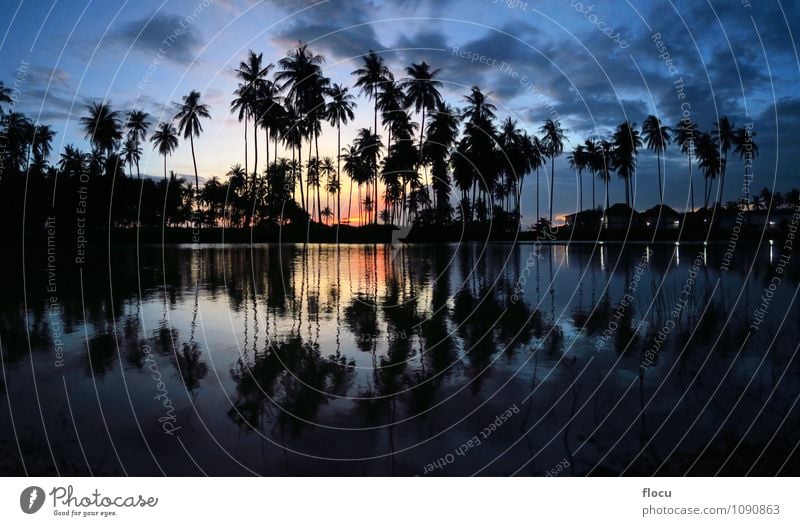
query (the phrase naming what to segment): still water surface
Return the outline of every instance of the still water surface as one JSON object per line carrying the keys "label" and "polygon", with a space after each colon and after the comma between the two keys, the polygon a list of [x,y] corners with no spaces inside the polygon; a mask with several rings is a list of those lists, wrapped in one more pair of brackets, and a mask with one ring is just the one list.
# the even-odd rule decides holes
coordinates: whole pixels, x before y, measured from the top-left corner
{"label": "still water surface", "polygon": [[[800,474],[794,448],[800,438],[796,402],[800,389],[796,352],[800,334],[796,265],[789,267],[771,291],[776,262],[768,247],[740,247],[726,272],[722,246],[629,245],[473,245],[441,246],[309,245],[117,247],[79,267],[69,264],[65,249],[49,274],[42,250],[28,249],[24,280],[20,262],[4,262],[7,287],[0,299],[0,341],[4,376],[0,377],[0,474],[130,475],[426,475],[745,474]],[[772,296],[757,331],[753,323],[766,289]]]}

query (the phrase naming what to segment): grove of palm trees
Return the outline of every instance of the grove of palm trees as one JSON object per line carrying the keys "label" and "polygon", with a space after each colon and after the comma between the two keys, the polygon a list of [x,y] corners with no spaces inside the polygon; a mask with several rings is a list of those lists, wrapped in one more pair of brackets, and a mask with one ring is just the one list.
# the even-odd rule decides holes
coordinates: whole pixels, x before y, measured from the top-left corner
{"label": "grove of palm trees", "polygon": [[[262,54],[251,50],[234,71],[239,82],[228,108],[211,108],[194,89],[170,106],[173,117],[157,122],[139,108],[123,112],[107,100],[92,102],[79,122],[91,151],[69,144],[55,156],[51,149],[55,135],[51,126],[35,123],[21,113],[2,111],[4,177],[0,183],[5,219],[18,218],[25,203],[17,198],[25,187],[29,188],[25,218],[28,231],[40,230],[54,206],[64,216],[74,215],[74,194],[83,187],[93,196],[88,215],[93,228],[184,228],[198,222],[208,228],[245,229],[267,227],[295,227],[351,231],[377,224],[443,228],[458,224],[489,225],[500,236],[526,231],[522,203],[535,210],[534,228],[558,224],[553,198],[559,175],[556,164],[564,152],[576,178],[576,211],[610,209],[610,188],[617,179],[624,188],[625,205],[635,207],[637,164],[646,147],[656,158],[660,204],[666,191],[687,194],[688,210],[736,208],[742,203],[722,201],[730,152],[741,160],[758,155],[753,131],[736,126],[724,115],[705,133],[693,122],[683,120],[671,128],[654,115],[645,116],[643,126],[625,120],[608,135],[572,141],[560,121],[548,119],[533,133],[509,116],[500,122],[491,94],[473,86],[456,109],[444,101],[438,70],[424,62],[409,65],[397,78],[377,52],[370,51],[352,73],[353,86],[334,83],[324,75],[325,58],[301,42],[276,63],[267,63]],[[242,124],[243,150],[227,172],[200,182],[195,145],[213,114],[231,112]],[[676,190],[666,186],[664,168],[670,146],[686,156],[685,184]],[[351,144],[342,144],[342,130],[354,121],[359,96],[372,112],[372,127],[358,129]],[[142,177],[140,162],[146,147],[163,158],[163,173]],[[191,155],[194,185],[167,168],[170,158]],[[336,135],[336,153],[321,156],[319,138],[326,132]],[[797,202],[797,191],[791,192],[773,203],[777,206]],[[772,206],[758,198],[746,197],[747,207]],[[584,195],[584,174],[591,183],[591,200]],[[0,102],[10,102],[8,88],[2,88]],[[65,199],[49,199],[55,193]]]}

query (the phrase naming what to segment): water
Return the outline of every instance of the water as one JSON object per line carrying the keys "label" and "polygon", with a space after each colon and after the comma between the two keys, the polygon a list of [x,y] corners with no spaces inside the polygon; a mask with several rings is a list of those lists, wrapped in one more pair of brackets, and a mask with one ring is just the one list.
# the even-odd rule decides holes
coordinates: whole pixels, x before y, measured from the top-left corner
{"label": "water", "polygon": [[[0,384],[0,474],[125,475],[458,475],[755,474],[800,474],[795,447],[800,437],[796,406],[798,395],[798,266],[789,265],[772,291],[778,247],[739,246],[726,272],[723,246],[555,245],[474,244],[445,246],[156,246],[97,248],[82,266],[74,265],[69,247],[57,247],[48,273],[45,249],[27,247],[24,276],[21,261],[5,260],[6,289],[0,298],[0,338],[4,371]],[[751,327],[766,288],[772,295],[758,330]]]}

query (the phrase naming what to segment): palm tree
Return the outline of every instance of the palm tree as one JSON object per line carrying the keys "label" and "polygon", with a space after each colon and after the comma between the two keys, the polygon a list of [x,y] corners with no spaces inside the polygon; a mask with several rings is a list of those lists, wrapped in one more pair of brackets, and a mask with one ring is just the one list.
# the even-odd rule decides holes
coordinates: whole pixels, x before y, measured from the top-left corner
{"label": "palm tree", "polygon": [[434,113],[432,113],[426,136],[426,141],[423,147],[425,157],[432,167],[432,184],[434,192],[436,213],[437,220],[441,221],[449,218],[450,210],[450,179],[448,171],[448,161],[451,150],[454,146],[458,137],[460,117],[454,109],[444,103],[440,103]]}
{"label": "palm tree", "polygon": [[598,162],[600,166],[600,170],[598,170],[598,175],[605,184],[605,204],[604,215],[606,214],[610,206],[610,182],[611,178],[610,171],[615,169],[615,157],[613,145],[607,140],[604,139],[600,141],[598,147],[599,157]]}
{"label": "palm tree", "polygon": [[141,153],[140,142],[146,140],[147,131],[150,125],[148,119],[149,115],[142,111],[134,110],[128,112],[126,126],[129,136],[132,140],[133,151],[140,151],[135,160],[137,175],[140,180],[139,159]]}
{"label": "palm tree", "polygon": [[150,142],[153,143],[153,148],[157,150],[164,158],[164,174],[165,182],[167,179],[167,156],[172,154],[177,148],[179,143],[179,139],[178,132],[171,122],[161,122],[150,138]]}
{"label": "palm tree", "polygon": [[664,152],[671,141],[671,128],[667,126],[662,125],[659,119],[655,115],[650,115],[643,121],[642,134],[648,149],[657,153],[658,173],[659,193],[660,203],[663,204],[664,195],[663,192],[663,186],[661,170],[661,154]]}
{"label": "palm tree", "polygon": [[636,156],[638,151],[638,148],[642,146],[642,141],[635,123],[625,121],[618,125],[612,137],[614,149],[614,165],[619,177],[625,182],[626,198],[626,205],[633,207],[633,178],[635,174],[637,162]]}
{"label": "palm tree", "polygon": [[695,143],[699,132],[697,124],[688,119],[684,119],[679,122],[675,128],[675,140],[679,145],[682,153],[687,156],[689,169],[690,200],[691,209],[694,210],[694,198],[692,168],[692,158],[694,157]]}
{"label": "palm tree", "polygon": [[578,144],[573,150],[568,157],[569,166],[577,171],[579,178],[579,210],[583,212],[583,198],[582,171],[588,167],[588,162],[585,147],[583,144]]}
{"label": "palm tree", "polygon": [[417,112],[421,114],[419,149],[420,149],[420,165],[423,161],[423,148],[426,112],[432,111],[443,101],[439,90],[442,86],[441,82],[434,80],[440,69],[431,70],[429,65],[424,61],[419,64],[413,64],[405,69],[409,78],[402,80],[400,85],[405,91],[405,105],[407,109],[413,106]]}
{"label": "palm tree", "polygon": [[32,145],[33,155],[36,163],[43,164],[49,157],[52,150],[52,142],[55,136],[56,132],[52,130],[52,127],[48,125],[40,125],[35,127]]}
{"label": "palm tree", "polygon": [[209,109],[207,105],[200,103],[201,94],[193,89],[188,95],[184,96],[182,103],[176,104],[178,111],[174,118],[178,120],[178,131],[183,134],[184,139],[189,139],[191,148],[196,184],[196,190],[199,194],[199,179],[193,142],[193,137],[199,137],[203,130],[200,118],[210,118]]}
{"label": "palm tree", "polygon": [[734,147],[734,153],[738,156],[739,160],[744,162],[744,172],[743,176],[746,183],[748,166],[749,164],[752,170],[752,161],[758,156],[759,152],[758,146],[753,139],[756,135],[756,132],[745,128],[737,128],[733,141]]}
{"label": "palm tree", "polygon": [[540,168],[546,164],[546,148],[542,140],[536,136],[532,136],[531,165],[536,172],[536,221],[539,221],[540,217]]}
{"label": "palm tree", "polygon": [[361,175],[364,172],[363,163],[356,145],[352,145],[354,146],[343,148],[341,156],[344,161],[344,171],[351,180],[349,193],[348,214],[348,225],[352,216],[352,201],[353,183],[357,183],[359,187],[359,196],[360,192],[361,181],[365,178]]}
{"label": "palm tree", "polygon": [[[12,90],[4,85],[2,81],[0,81],[0,103],[12,104],[13,100],[12,95]],[[5,114],[5,110],[0,105],[0,115]]]}
{"label": "palm tree", "polygon": [[[341,172],[341,126],[346,124],[354,119],[355,97],[349,93],[349,89],[338,84],[334,84],[329,91],[329,95],[332,99],[328,102],[326,113],[329,123],[337,128],[337,161],[336,176],[337,188],[340,188]],[[341,201],[340,194],[337,190],[337,215],[339,223],[341,224]]]}
{"label": "palm tree", "polygon": [[584,145],[586,168],[588,168],[592,176],[592,209],[596,210],[595,185],[595,181],[599,172],[603,169],[603,159],[597,143],[595,140],[590,138],[585,140]]}
{"label": "palm tree", "polygon": [[111,109],[110,103],[104,102],[95,102],[87,106],[89,115],[80,119],[80,122],[86,137],[90,142],[95,150],[101,154],[110,155],[113,151],[117,149],[122,138],[121,125],[118,112]]}
{"label": "palm tree", "polygon": [[[282,83],[280,89],[288,89],[287,95],[297,113],[297,117],[304,122],[302,130],[309,141],[309,161],[311,156],[312,142],[316,140],[321,130],[320,122],[324,116],[325,108],[324,96],[330,80],[323,76],[321,66],[325,61],[324,56],[312,53],[306,44],[298,42],[297,46],[285,57],[279,61],[279,65],[282,69],[275,75],[276,82]],[[301,184],[301,198],[302,196],[302,182]]]}
{"label": "palm tree", "polygon": [[549,219],[552,224],[553,218],[553,200],[554,188],[555,166],[555,158],[563,154],[564,142],[566,140],[565,131],[558,120],[547,119],[544,125],[539,129],[543,134],[542,141],[548,156],[550,157],[551,168],[550,197]]}
{"label": "palm tree", "polygon": [[133,166],[140,160],[141,154],[141,148],[139,148],[133,136],[129,135],[124,144],[121,152],[121,156],[124,162],[128,165],[129,171],[129,177],[132,177]]}
{"label": "palm tree", "polygon": [[368,99],[374,100],[374,134],[378,133],[377,123],[378,107],[378,95],[381,85],[389,80],[392,80],[392,75],[388,68],[385,64],[383,58],[377,54],[374,50],[370,50],[368,54],[363,57],[364,62],[362,67],[352,72],[352,75],[358,77],[354,87],[360,88],[362,93],[366,95]]}
{"label": "palm tree", "polygon": [[237,97],[232,104],[232,110],[238,109],[240,113],[244,111],[245,128],[249,118],[253,118],[254,140],[254,178],[258,171],[258,143],[257,138],[259,97],[264,86],[264,81],[273,65],[263,66],[263,54],[249,50],[246,61],[241,61],[239,66],[236,70],[236,75],[241,81],[236,92]]}
{"label": "palm tree", "polygon": [[717,127],[713,132],[713,136],[717,139],[722,156],[722,160],[720,176],[720,183],[718,195],[718,206],[722,203],[726,170],[728,153],[735,143],[737,130],[734,124],[729,120],[727,116],[723,116],[718,119]]}
{"label": "palm tree", "polygon": [[698,167],[703,170],[705,179],[704,203],[704,207],[708,208],[711,198],[713,190],[713,181],[724,173],[725,159],[720,156],[720,146],[718,141],[715,137],[708,133],[701,133],[697,139],[697,147],[696,156],[698,163]]}

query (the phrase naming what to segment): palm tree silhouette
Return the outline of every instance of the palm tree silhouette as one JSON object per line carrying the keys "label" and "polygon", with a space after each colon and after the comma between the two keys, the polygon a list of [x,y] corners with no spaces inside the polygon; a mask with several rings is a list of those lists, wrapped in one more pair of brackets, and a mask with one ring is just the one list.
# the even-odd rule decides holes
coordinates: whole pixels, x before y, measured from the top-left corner
{"label": "palm tree silhouette", "polygon": [[657,153],[658,172],[659,194],[660,204],[663,204],[664,197],[663,190],[663,183],[661,171],[661,154],[664,152],[671,141],[671,128],[663,125],[657,117],[653,115],[649,115],[644,121],[642,127],[642,134],[648,149]]}
{"label": "palm tree silhouette", "polygon": [[701,133],[697,138],[697,143],[696,156],[698,163],[698,167],[703,170],[705,179],[704,200],[704,207],[708,208],[713,191],[713,183],[715,179],[721,176],[724,171],[725,159],[720,156],[720,146],[719,141],[715,137],[708,133]]}
{"label": "palm tree silhouette", "polygon": [[721,116],[718,120],[716,129],[712,133],[718,142],[722,157],[722,162],[720,172],[720,182],[718,196],[718,205],[721,205],[723,198],[724,187],[728,153],[735,142],[737,130],[734,124],[729,120],[727,116]]}
{"label": "palm tree silhouette", "polygon": [[337,196],[337,215],[339,223],[341,223],[341,197],[338,191],[341,186],[341,161],[342,157],[341,152],[341,126],[346,124],[354,119],[355,97],[349,93],[349,89],[338,84],[334,84],[329,91],[330,100],[327,105],[326,112],[329,123],[337,129],[337,166],[336,170]]}
{"label": "palm tree silhouette", "polygon": [[610,171],[615,169],[615,157],[613,145],[607,140],[604,139],[600,141],[598,148],[599,152],[598,164],[602,168],[598,171],[598,175],[605,184],[605,205],[604,216],[610,207],[610,182],[611,178]]}
{"label": "palm tree silhouette", "polygon": [[734,148],[734,153],[738,156],[739,160],[744,162],[743,175],[745,181],[747,177],[748,164],[759,155],[759,151],[758,147],[753,139],[756,135],[756,132],[742,127],[737,129],[733,140]]}
{"label": "palm tree silhouette", "polygon": [[695,144],[699,131],[697,124],[685,119],[679,122],[675,128],[675,140],[679,145],[682,153],[686,155],[688,160],[689,172],[690,201],[691,209],[695,210],[694,199],[692,165],[692,157],[694,156]]}
{"label": "palm tree silhouette", "polygon": [[129,135],[124,144],[121,152],[121,156],[124,162],[128,165],[129,171],[129,177],[132,177],[133,166],[139,161],[142,151],[138,146],[135,139],[132,135]]}
{"label": "palm tree silhouette", "polygon": [[426,141],[423,146],[423,152],[427,161],[432,165],[432,184],[434,192],[436,215],[438,221],[449,219],[450,213],[450,182],[448,161],[450,152],[456,142],[458,137],[460,117],[455,109],[441,102],[431,116],[427,131]]}
{"label": "palm tree silhouette", "polygon": [[[12,90],[4,85],[4,83],[0,80],[0,103],[12,104],[13,100],[12,95]],[[6,114],[4,108],[0,104],[0,115]]]}
{"label": "palm tree silhouette", "polygon": [[179,137],[178,132],[171,122],[161,122],[150,138],[150,142],[153,143],[153,148],[158,150],[159,154],[163,156],[164,160],[164,178],[167,182],[167,156],[171,155],[177,148],[179,143]]}
{"label": "palm tree silhouette", "polygon": [[323,56],[311,52],[306,44],[299,41],[297,45],[288,55],[279,61],[279,65],[282,69],[275,76],[275,81],[281,83],[281,89],[288,89],[287,96],[292,102],[300,120],[304,120],[304,126],[302,130],[309,141],[309,161],[311,156],[312,141],[316,141],[321,129],[320,122],[324,116],[325,108],[324,96],[330,80],[323,76],[321,66],[326,61]]}
{"label": "palm tree silhouette", "polygon": [[199,179],[193,142],[193,137],[199,137],[203,130],[200,118],[211,118],[208,106],[200,103],[201,94],[193,89],[189,94],[183,97],[183,102],[175,105],[178,107],[178,112],[174,118],[178,120],[178,131],[183,134],[184,139],[189,139],[190,143],[193,162],[197,192],[199,192]]}
{"label": "palm tree silhouette", "polygon": [[642,146],[642,141],[635,123],[625,121],[618,125],[612,137],[614,152],[614,166],[619,176],[625,182],[626,205],[633,206],[633,178],[635,174],[637,162],[636,156],[638,151],[638,148]]}
{"label": "palm tree silhouette", "polygon": [[265,79],[273,65],[263,66],[263,53],[256,53],[250,49],[246,61],[241,61],[236,71],[236,75],[241,81],[235,93],[237,97],[232,103],[231,107],[232,111],[239,110],[240,121],[243,115],[246,128],[249,120],[253,119],[254,145],[254,164],[253,173],[255,178],[258,171],[258,143],[257,138],[259,97],[263,89]]}
{"label": "palm tree silhouette", "polygon": [[553,200],[554,188],[555,166],[555,158],[563,154],[564,142],[566,140],[565,131],[557,120],[547,119],[544,125],[539,129],[543,134],[542,142],[550,159],[551,167],[550,196],[549,219],[552,224],[553,218]]}
{"label": "palm tree silhouette", "polygon": [[121,125],[118,112],[111,109],[110,103],[104,102],[95,102],[87,106],[89,115],[80,119],[80,122],[86,137],[90,142],[95,151],[101,154],[110,155],[113,151],[117,149],[122,138]]}
{"label": "palm tree silhouette", "polygon": [[595,140],[590,138],[584,141],[585,163],[586,167],[592,175],[592,209],[596,210],[595,181],[599,173],[603,168],[603,159],[597,143]]}
{"label": "palm tree silhouette", "polygon": [[137,176],[140,180],[139,159],[141,153],[140,142],[145,141],[150,123],[148,120],[149,115],[142,111],[134,110],[128,112],[127,117],[126,126],[129,136],[132,140],[132,151],[138,151],[139,155],[135,156],[134,160],[136,165]]}
{"label": "palm tree silhouette", "polygon": [[56,133],[50,125],[37,125],[34,130],[34,134],[32,144],[32,150],[35,162],[41,165],[48,159],[52,150],[52,142]]}
{"label": "palm tree silhouette", "polygon": [[402,80],[400,84],[405,91],[405,104],[406,108],[414,107],[417,113],[421,113],[419,148],[420,154],[420,164],[424,164],[422,155],[424,138],[426,112],[432,111],[443,101],[439,90],[442,86],[441,82],[434,79],[441,69],[430,70],[430,65],[423,61],[419,64],[413,64],[405,69],[409,78]]}
{"label": "palm tree silhouette", "polygon": [[[378,115],[379,105],[378,96],[384,83],[394,80],[394,77],[385,64],[383,58],[377,54],[374,50],[370,50],[368,54],[363,56],[364,63],[362,67],[350,73],[358,78],[354,86],[360,88],[362,93],[374,101],[374,121],[373,134],[379,135],[378,124]],[[376,201],[378,196],[377,183],[377,175],[378,169],[377,164],[379,157],[375,156],[373,165],[370,170],[375,176],[374,194]],[[377,215],[374,222],[377,223]]]}
{"label": "palm tree silhouette", "polygon": [[568,161],[571,167],[577,171],[579,178],[579,210],[583,212],[583,196],[582,173],[588,166],[587,153],[583,144],[578,144],[568,156]]}

